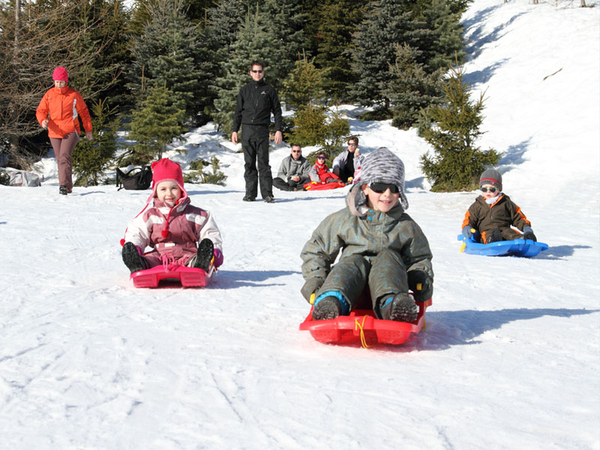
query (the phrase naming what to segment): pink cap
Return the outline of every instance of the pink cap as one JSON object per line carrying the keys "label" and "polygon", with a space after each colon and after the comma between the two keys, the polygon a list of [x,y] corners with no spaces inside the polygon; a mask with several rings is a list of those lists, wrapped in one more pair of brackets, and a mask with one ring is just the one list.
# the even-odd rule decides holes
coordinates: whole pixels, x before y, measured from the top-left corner
{"label": "pink cap", "polygon": [[179,164],[174,162],[167,158],[164,158],[152,163],[153,179],[152,189],[154,194],[156,193],[156,188],[159,183],[163,181],[170,180],[176,182],[182,192],[182,197],[185,197],[187,194],[184,188],[184,183],[182,170]]}
{"label": "pink cap", "polygon": [[54,69],[53,76],[53,80],[56,81],[63,81],[68,82],[68,74],[67,70],[63,67],[58,67]]}

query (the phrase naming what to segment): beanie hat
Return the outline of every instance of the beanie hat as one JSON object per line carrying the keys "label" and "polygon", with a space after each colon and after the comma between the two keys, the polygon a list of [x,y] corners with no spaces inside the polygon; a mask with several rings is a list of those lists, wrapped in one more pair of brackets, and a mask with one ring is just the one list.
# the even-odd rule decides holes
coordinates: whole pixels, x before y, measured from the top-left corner
{"label": "beanie hat", "polygon": [[174,181],[182,191],[182,198],[186,197],[187,194],[184,188],[184,181],[181,166],[167,158],[163,158],[151,164],[153,173],[152,186],[153,196],[156,196],[156,189],[158,184],[163,181]]}
{"label": "beanie hat", "polygon": [[68,82],[68,74],[67,70],[63,67],[58,67],[54,69],[53,76],[53,80],[56,81],[63,81]]}
{"label": "beanie hat", "polygon": [[[405,169],[402,161],[386,147],[381,147],[370,154],[366,156],[362,165],[360,176],[353,189],[358,189],[365,184],[369,185],[374,182],[380,182],[397,185],[400,195],[399,200],[403,209],[407,210],[409,206],[405,193]],[[362,191],[356,191],[356,205],[357,207],[366,203],[366,198]]]}
{"label": "beanie hat", "polygon": [[479,185],[479,189],[484,185],[488,184],[497,187],[502,192],[502,176],[498,170],[491,168],[484,171],[480,178]]}

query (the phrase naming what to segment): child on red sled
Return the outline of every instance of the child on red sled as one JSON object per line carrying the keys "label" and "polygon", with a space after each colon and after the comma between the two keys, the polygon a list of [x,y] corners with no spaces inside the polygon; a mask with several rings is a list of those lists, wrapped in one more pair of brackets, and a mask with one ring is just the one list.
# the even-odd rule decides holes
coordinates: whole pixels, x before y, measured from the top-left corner
{"label": "child on red sled", "polygon": [[325,152],[319,152],[316,159],[315,164],[310,168],[309,175],[311,182],[327,184],[330,183],[340,183],[341,181],[339,177],[335,174],[329,170],[328,166],[326,165],[327,155]]}
{"label": "child on red sled", "polygon": [[[129,224],[122,242],[122,258],[131,273],[151,268],[162,264],[166,267],[183,266],[198,268],[207,272],[212,262],[215,267],[221,266],[223,259],[221,234],[210,212],[192,205],[185,189],[181,167],[170,159],[164,158],[152,164],[153,175],[152,192],[146,203],[145,207]],[[145,247],[152,247],[152,251],[144,253]],[[148,208],[151,200],[153,201],[152,207]]]}
{"label": "child on red sled", "polygon": [[[502,192],[502,175],[495,169],[490,168],[484,171],[480,178],[479,186],[482,193],[469,208],[462,223],[462,235],[469,239],[474,234],[473,230],[480,233],[482,243],[487,244],[498,241],[519,239],[528,239],[537,241],[530,222],[521,210],[519,206],[512,202],[508,196]],[[522,234],[511,227],[517,228],[523,232]]]}
{"label": "child on red sled", "polygon": [[[414,301],[425,301],[431,298],[433,291],[432,255],[426,238],[418,225],[405,211],[409,207],[404,190],[404,166],[401,160],[386,148],[380,148],[365,158],[360,179],[351,189],[346,198],[347,207],[328,216],[317,228],[300,253],[303,261],[302,270],[305,283],[301,291],[308,302],[314,294],[313,320],[333,319],[356,309],[364,288],[368,285],[373,309],[378,319],[413,322],[417,319],[418,308]],[[341,258],[334,264],[341,250]],[[408,293],[413,290],[414,298]]]}

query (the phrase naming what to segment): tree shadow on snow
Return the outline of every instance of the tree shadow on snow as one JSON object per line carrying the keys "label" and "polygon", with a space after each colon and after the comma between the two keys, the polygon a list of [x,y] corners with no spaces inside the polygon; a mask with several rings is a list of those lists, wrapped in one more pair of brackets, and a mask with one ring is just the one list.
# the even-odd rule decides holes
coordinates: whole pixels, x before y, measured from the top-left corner
{"label": "tree shadow on snow", "polygon": [[240,271],[220,270],[217,277],[214,281],[214,286],[221,289],[233,289],[241,287],[253,287],[260,286],[262,287],[278,285],[284,285],[285,282],[265,284],[261,282],[278,277],[298,274],[301,272],[295,271],[271,270],[267,271],[254,270]]}
{"label": "tree shadow on snow", "polygon": [[470,345],[482,343],[475,339],[487,332],[498,329],[506,324],[517,321],[537,319],[546,316],[553,316],[567,319],[573,316],[585,315],[600,312],[600,310],[576,309],[521,309],[506,309],[494,311],[477,311],[473,310],[441,312],[434,311],[426,313],[427,323],[427,328],[417,335],[411,344],[412,350],[426,351],[431,350],[435,351],[444,350],[456,345]]}

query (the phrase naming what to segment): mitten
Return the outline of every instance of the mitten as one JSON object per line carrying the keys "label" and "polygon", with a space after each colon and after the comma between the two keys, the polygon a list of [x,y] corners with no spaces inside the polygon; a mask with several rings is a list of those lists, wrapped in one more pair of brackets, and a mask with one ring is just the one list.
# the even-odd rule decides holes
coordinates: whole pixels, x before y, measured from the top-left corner
{"label": "mitten", "polygon": [[414,297],[417,302],[422,302],[427,300],[431,298],[433,293],[433,281],[432,277],[425,272],[421,270],[413,270],[408,272],[408,282],[409,288],[413,293]]}
{"label": "mitten", "polygon": [[313,278],[306,280],[304,285],[301,289],[302,294],[310,304],[310,299],[312,294],[317,292],[323,284],[324,280],[320,278]]}
{"label": "mitten", "polygon": [[471,238],[473,233],[472,233],[470,224],[469,226],[468,224],[467,226],[463,227],[462,232],[463,236],[466,238]]}
{"label": "mitten", "polygon": [[526,225],[523,229],[523,234],[524,232],[523,239],[537,241],[537,239],[531,227],[527,226]]}
{"label": "mitten", "polygon": [[224,259],[223,254],[220,249],[216,248],[214,250],[214,256],[213,265],[214,267],[218,267],[222,265]]}

